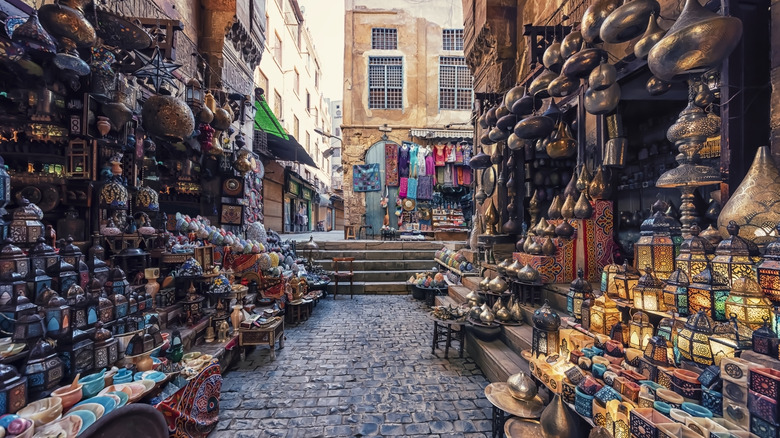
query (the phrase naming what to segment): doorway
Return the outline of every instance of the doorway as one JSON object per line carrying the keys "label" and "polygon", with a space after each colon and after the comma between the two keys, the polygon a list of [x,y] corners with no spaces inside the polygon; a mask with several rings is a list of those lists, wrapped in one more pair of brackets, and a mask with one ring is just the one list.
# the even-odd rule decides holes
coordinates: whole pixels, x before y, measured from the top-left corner
{"label": "doorway", "polygon": [[[372,226],[374,234],[378,236],[383,225],[383,220],[385,213],[385,208],[381,206],[380,202],[385,192],[385,175],[386,171],[385,154],[385,144],[398,144],[391,141],[381,141],[372,145],[366,153],[365,160],[365,164],[378,164],[380,173],[381,191],[365,192],[366,208],[366,224]],[[399,187],[389,187],[388,209],[390,218],[390,227],[398,229],[398,218],[395,214],[396,208],[396,201],[398,197]]]}

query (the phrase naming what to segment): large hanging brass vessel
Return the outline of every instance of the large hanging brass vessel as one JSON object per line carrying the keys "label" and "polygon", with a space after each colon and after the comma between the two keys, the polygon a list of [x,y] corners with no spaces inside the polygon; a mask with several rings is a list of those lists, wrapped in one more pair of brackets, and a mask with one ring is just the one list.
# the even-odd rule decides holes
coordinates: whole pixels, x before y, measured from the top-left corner
{"label": "large hanging brass vessel", "polygon": [[621,90],[619,84],[615,81],[611,86],[604,90],[600,91],[590,88],[585,91],[585,100],[584,105],[587,112],[594,115],[600,115],[609,113],[616,108],[620,100],[621,94]]}
{"label": "large hanging brass vessel", "polygon": [[589,88],[598,91],[605,90],[610,87],[616,82],[617,76],[617,72],[614,66],[605,61],[591,71],[588,78],[588,82]]}
{"label": "large hanging brass vessel", "polygon": [[563,59],[561,55],[561,45],[557,38],[555,38],[552,44],[549,45],[543,54],[543,63],[546,68],[554,72],[559,73],[563,62]]}
{"label": "large hanging brass vessel", "polygon": [[577,424],[574,417],[569,408],[564,405],[560,395],[555,393],[554,400],[546,407],[541,416],[540,421],[542,428],[542,433],[545,438],[575,438],[581,436],[577,431]]}
{"label": "large hanging brass vessel", "polygon": [[566,76],[573,78],[583,78],[588,77],[592,70],[600,64],[606,53],[604,50],[597,48],[587,48],[584,42],[582,48],[576,53],[566,60],[562,68],[561,73]]}
{"label": "large hanging brass vessel", "polygon": [[663,94],[670,90],[672,86],[672,83],[660,79],[652,75],[648,80],[646,84],[646,91],[652,96],[658,96]]}
{"label": "large hanging brass vessel", "polygon": [[574,208],[574,216],[579,219],[588,219],[592,216],[593,210],[592,206],[586,194],[583,190]]}
{"label": "large hanging brass vessel", "polygon": [[83,14],[76,9],[60,4],[48,4],[41,6],[38,12],[39,19],[45,29],[70,50],[70,46],[81,48],[93,46],[97,38],[95,29],[86,19]]}
{"label": "large hanging brass vessel", "polygon": [[545,69],[541,74],[534,79],[529,87],[529,94],[534,97],[538,99],[543,99],[549,97],[549,94],[547,90],[549,85],[558,75],[549,69]]}
{"label": "large hanging brass vessel", "polygon": [[484,214],[485,224],[485,235],[494,235],[498,233],[496,227],[499,219],[498,216],[498,212],[491,197],[488,207],[485,210]]}
{"label": "large hanging brass vessel", "polygon": [[600,166],[597,171],[593,179],[589,185],[588,191],[589,195],[595,199],[599,200],[610,199],[612,192],[612,188],[610,183],[605,175],[603,166]]}
{"label": "large hanging brass vessel", "polygon": [[575,92],[579,88],[580,84],[579,79],[571,78],[564,75],[560,75],[548,84],[548,94],[553,97],[565,97]]}
{"label": "large hanging brass vessel", "polygon": [[629,0],[610,14],[603,23],[600,30],[600,36],[602,40],[608,43],[615,44],[626,42],[643,34],[647,27],[648,17],[653,13],[660,14],[660,4],[655,0]]}
{"label": "large hanging brass vessel", "polygon": [[544,137],[550,134],[554,128],[555,124],[553,119],[544,115],[535,115],[524,118],[515,125],[514,134],[520,138],[528,140]]}
{"label": "large hanging brass vessel", "polygon": [[181,100],[169,95],[153,95],[147,99],[143,106],[142,113],[143,125],[147,132],[160,137],[173,141],[181,141],[185,138],[189,137],[193,132],[195,127],[195,121],[191,109]]}
{"label": "large hanging brass vessel", "polygon": [[577,30],[573,30],[568,34],[566,35],[561,43],[560,53],[563,60],[567,59],[579,51],[582,45],[583,41],[583,37],[581,32]]}
{"label": "large hanging brass vessel", "polygon": [[721,234],[726,239],[729,235],[726,227],[733,219],[739,226],[739,236],[751,241],[759,245],[767,244],[773,240],[773,236],[776,232],[775,227],[780,221],[780,174],[771,156],[768,146],[760,146],[751,166],[743,180],[723,207],[718,218],[718,228]]}
{"label": "large hanging brass vessel", "polygon": [[561,210],[561,213],[564,219],[572,219],[574,216],[574,209],[576,205],[576,200],[573,195],[568,195],[565,201]]}
{"label": "large hanging brass vessel", "polygon": [[738,18],[719,15],[706,9],[696,0],[686,0],[682,13],[661,40],[653,46],[648,55],[648,65],[654,76],[667,81],[682,79],[693,73],[705,71],[721,63],[735,48],[742,35],[742,23]]}
{"label": "large hanging brass vessel", "polygon": [[572,137],[568,125],[561,120],[558,125],[557,133],[555,134],[555,138],[546,145],[546,150],[550,158],[556,159],[569,157],[575,154],[577,146],[576,142]]}
{"label": "large hanging brass vessel", "polygon": [[523,97],[525,90],[525,88],[521,86],[515,86],[506,93],[503,101],[504,105],[507,109],[511,110],[514,105],[519,99]]}
{"label": "large hanging brass vessel", "polygon": [[620,4],[620,0],[597,0],[584,11],[581,23],[581,32],[584,40],[590,43],[596,43],[601,42],[600,31],[602,24],[606,19]]}
{"label": "large hanging brass vessel", "polygon": [[649,20],[646,30],[642,37],[638,40],[634,46],[634,53],[637,58],[642,59],[646,59],[652,47],[662,39],[666,32],[658,24],[656,14],[651,14]]}

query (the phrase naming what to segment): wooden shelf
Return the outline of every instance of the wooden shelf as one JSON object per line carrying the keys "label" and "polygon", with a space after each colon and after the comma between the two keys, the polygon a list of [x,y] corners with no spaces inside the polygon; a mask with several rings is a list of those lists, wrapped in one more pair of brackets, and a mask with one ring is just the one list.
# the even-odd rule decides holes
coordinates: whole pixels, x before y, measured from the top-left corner
{"label": "wooden shelf", "polygon": [[437,258],[433,259],[440,265],[444,267],[450,271],[462,277],[465,276],[476,276],[479,275],[475,272],[463,272],[455,268],[449,266]]}

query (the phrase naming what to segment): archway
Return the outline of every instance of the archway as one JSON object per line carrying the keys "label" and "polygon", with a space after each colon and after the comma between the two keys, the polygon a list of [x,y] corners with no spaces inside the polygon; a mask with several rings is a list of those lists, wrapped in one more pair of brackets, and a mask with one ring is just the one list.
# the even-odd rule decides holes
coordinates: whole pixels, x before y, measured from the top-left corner
{"label": "archway", "polygon": [[[382,140],[370,146],[366,153],[364,162],[367,164],[378,164],[380,172],[380,179],[382,190],[371,192],[365,192],[366,210],[366,223],[372,226],[375,235],[379,235],[381,229],[383,225],[383,220],[385,213],[385,208],[381,206],[380,202],[385,192],[386,163],[385,162],[385,144],[395,144],[399,146],[396,142],[388,140]],[[397,223],[398,219],[395,215],[396,208],[395,207],[399,191],[398,187],[388,187],[389,196],[388,205],[390,220],[390,226],[397,229]]]}

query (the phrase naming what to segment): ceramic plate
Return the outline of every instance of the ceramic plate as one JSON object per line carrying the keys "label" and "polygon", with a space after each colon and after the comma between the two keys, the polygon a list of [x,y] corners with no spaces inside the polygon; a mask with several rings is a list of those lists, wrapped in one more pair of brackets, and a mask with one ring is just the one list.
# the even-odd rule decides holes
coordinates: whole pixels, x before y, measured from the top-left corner
{"label": "ceramic plate", "polygon": [[73,416],[77,416],[82,420],[82,424],[79,430],[79,434],[85,430],[97,420],[94,413],[90,411],[84,410],[76,410],[68,413],[65,417]]}
{"label": "ceramic plate", "polygon": [[139,372],[135,374],[134,379],[136,381],[140,381],[146,379],[151,380],[155,382],[159,382],[166,378],[164,373],[157,371],[146,371],[144,372]]}
{"label": "ceramic plate", "polygon": [[119,398],[119,402],[116,407],[118,408],[123,406],[126,405],[129,399],[129,395],[123,391],[119,390],[121,391],[114,391],[107,394],[109,394],[113,395]]}

